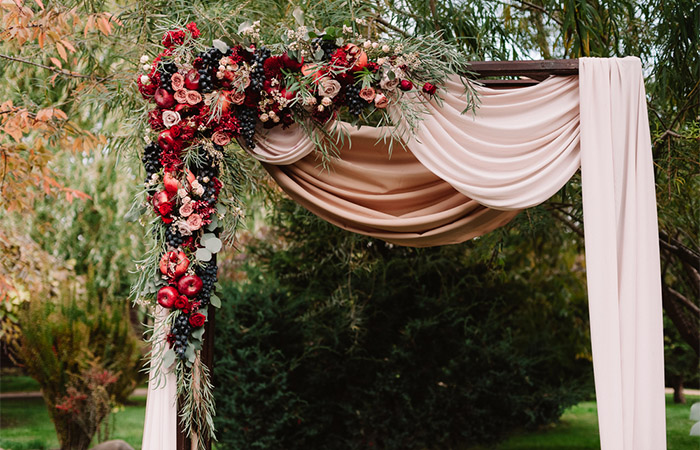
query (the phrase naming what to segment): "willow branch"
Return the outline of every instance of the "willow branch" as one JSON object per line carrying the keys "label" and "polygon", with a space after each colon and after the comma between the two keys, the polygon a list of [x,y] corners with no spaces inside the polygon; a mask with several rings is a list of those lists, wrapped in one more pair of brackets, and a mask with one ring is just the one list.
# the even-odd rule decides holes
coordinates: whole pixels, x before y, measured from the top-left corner
{"label": "willow branch", "polygon": [[409,37],[409,34],[385,20],[380,17],[375,17],[374,20],[375,21],[383,26],[392,30],[398,33],[407,38]]}
{"label": "willow branch", "polygon": [[38,67],[45,69],[64,76],[83,79],[89,79],[101,82],[108,80],[112,76],[106,77],[96,77],[68,71],[28,60],[7,55],[3,54],[0,54],[0,58],[21,63]]}

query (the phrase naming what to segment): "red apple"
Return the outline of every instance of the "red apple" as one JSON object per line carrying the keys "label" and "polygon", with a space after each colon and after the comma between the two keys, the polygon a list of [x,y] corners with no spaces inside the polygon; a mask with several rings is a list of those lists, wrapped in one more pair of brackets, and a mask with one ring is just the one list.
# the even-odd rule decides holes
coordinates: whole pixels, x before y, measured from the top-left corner
{"label": "red apple", "polygon": [[175,137],[174,138],[169,130],[164,130],[159,134],[158,139],[158,143],[160,147],[164,150],[173,150],[176,142]]}
{"label": "red apple", "polygon": [[180,251],[172,251],[170,252],[166,252],[162,257],[160,261],[160,269],[161,273],[169,277],[174,278],[180,277],[182,275],[187,271],[189,265],[189,261],[184,252]]}
{"label": "red apple", "polygon": [[165,172],[164,177],[164,186],[166,191],[172,194],[176,194],[181,185],[175,176],[173,176],[172,172]]}
{"label": "red apple", "polygon": [[203,285],[201,278],[196,275],[188,275],[181,278],[178,282],[178,289],[180,293],[185,295],[189,297],[193,297],[197,295],[202,289]]}
{"label": "red apple", "polygon": [[185,76],[185,88],[192,90],[197,90],[199,86],[199,82],[200,76],[196,69],[190,69]]}
{"label": "red apple", "polygon": [[195,175],[188,169],[187,170],[187,179],[188,183],[192,184],[196,179]]}
{"label": "red apple", "polygon": [[157,300],[159,304],[165,308],[172,308],[176,300],[179,296],[178,291],[174,287],[170,286],[165,286],[160,289],[157,294]]}
{"label": "red apple", "polygon": [[173,95],[169,92],[163,88],[158,88],[155,93],[154,96],[155,103],[161,108],[167,109],[171,107],[175,104],[175,100]]}
{"label": "red apple", "polygon": [[284,52],[281,56],[281,60],[285,67],[292,71],[296,72],[300,71],[303,65],[303,57],[301,62],[300,62],[293,58],[289,56],[287,52]]}
{"label": "red apple", "polygon": [[401,80],[399,86],[401,90],[405,91],[409,91],[413,88],[413,84],[411,81],[407,80]]}
{"label": "red apple", "polygon": [[198,109],[188,104],[179,104],[174,107],[174,110],[180,114],[182,116],[188,115],[192,113],[193,112],[198,112]]}
{"label": "red apple", "polygon": [[296,91],[286,90],[288,89],[283,89],[280,91],[280,95],[284,98],[291,101],[292,100],[294,99],[296,95]]}
{"label": "red apple", "polygon": [[231,93],[231,91],[221,91],[221,96],[220,94],[217,101],[217,105],[220,105],[221,110],[222,114],[226,114],[229,111],[231,102],[229,97]]}

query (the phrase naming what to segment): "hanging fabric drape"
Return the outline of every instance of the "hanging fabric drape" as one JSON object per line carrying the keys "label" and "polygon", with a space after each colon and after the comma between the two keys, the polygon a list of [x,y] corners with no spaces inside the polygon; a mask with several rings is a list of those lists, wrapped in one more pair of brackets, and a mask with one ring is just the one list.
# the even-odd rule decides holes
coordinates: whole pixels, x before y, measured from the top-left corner
{"label": "hanging fabric drape", "polygon": [[456,77],[448,83],[443,106],[430,104],[416,135],[389,156],[386,144],[377,140],[383,130],[367,128],[350,132],[352,145],[342,147],[340,157],[325,170],[314,157],[312,141],[297,128],[271,130],[252,151],[278,183],[294,199],[319,216],[343,228],[405,245],[422,246],[458,243],[504,225],[522,209],[542,203],[559,190],[581,166],[591,331],[601,446],[605,450],[663,450],[666,446],[660,275],[654,185],[650,140],[641,65],[638,58],[608,59],[581,58],[579,77],[551,78],[535,86],[505,91],[480,88],[480,104],[475,113],[461,114],[465,104],[462,85]]}

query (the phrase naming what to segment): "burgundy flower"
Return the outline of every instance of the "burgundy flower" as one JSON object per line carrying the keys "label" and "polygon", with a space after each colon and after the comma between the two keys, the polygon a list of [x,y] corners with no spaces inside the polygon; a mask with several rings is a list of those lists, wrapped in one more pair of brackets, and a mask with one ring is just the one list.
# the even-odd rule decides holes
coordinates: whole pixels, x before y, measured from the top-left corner
{"label": "burgundy flower", "polygon": [[193,38],[198,38],[201,34],[201,32],[199,31],[195,22],[191,22],[186,25],[186,29],[190,32]]}
{"label": "burgundy flower", "polygon": [[206,320],[206,318],[203,314],[199,313],[195,313],[190,316],[189,321],[190,325],[191,325],[196,328],[202,327],[204,324]]}
{"label": "burgundy flower", "polygon": [[438,88],[434,85],[430,83],[426,82],[423,86],[422,91],[430,95],[434,95],[436,93],[437,89]]}
{"label": "burgundy flower", "polygon": [[186,308],[189,304],[189,301],[187,297],[183,295],[180,295],[175,301],[173,306],[177,309],[182,309]]}
{"label": "burgundy flower", "polygon": [[409,91],[413,88],[413,84],[410,80],[406,80],[404,79],[405,80],[401,80],[399,86],[401,90],[405,91]]}

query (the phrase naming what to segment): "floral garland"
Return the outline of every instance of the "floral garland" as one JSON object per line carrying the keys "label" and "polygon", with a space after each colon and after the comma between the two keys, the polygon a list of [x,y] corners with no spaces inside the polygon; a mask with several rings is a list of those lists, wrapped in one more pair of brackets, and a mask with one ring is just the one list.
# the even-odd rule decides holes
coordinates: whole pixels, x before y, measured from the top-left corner
{"label": "floral garland", "polygon": [[[151,222],[156,244],[148,258],[142,262],[140,279],[134,288],[135,297],[146,304],[158,304],[170,312],[163,326],[168,345],[153,345],[165,350],[152,356],[152,370],[174,367],[178,378],[178,394],[185,399],[179,415],[187,434],[213,437],[213,398],[206,368],[195,356],[201,347],[209,304],[219,308],[216,255],[223,246],[219,236],[225,226],[227,208],[218,200],[224,185],[219,178],[230,157],[225,148],[234,139],[247,148],[255,148],[254,136],[262,130],[299,124],[314,137],[320,153],[328,154],[330,127],[342,119],[355,124],[394,125],[399,121],[411,123],[417,117],[416,104],[440,98],[436,95],[447,74],[466,71],[466,67],[456,62],[458,53],[437,39],[418,38],[401,42],[377,42],[361,37],[350,24],[312,32],[298,19],[298,28],[283,30],[282,43],[268,47],[260,39],[260,22],[242,24],[234,39],[213,40],[213,46],[204,50],[197,41],[201,34],[194,22],[164,33],[161,51],[155,58],[141,57],[142,72],[137,77],[138,91],[156,107],[147,113],[147,122],[153,134],[141,157],[147,174],[145,185],[146,203],[155,214]],[[226,184],[236,183],[229,172]],[[402,114],[388,114],[392,106]],[[233,214],[234,227],[241,214]],[[154,340],[163,334],[154,332]],[[274,56],[271,48],[280,50]]]}

